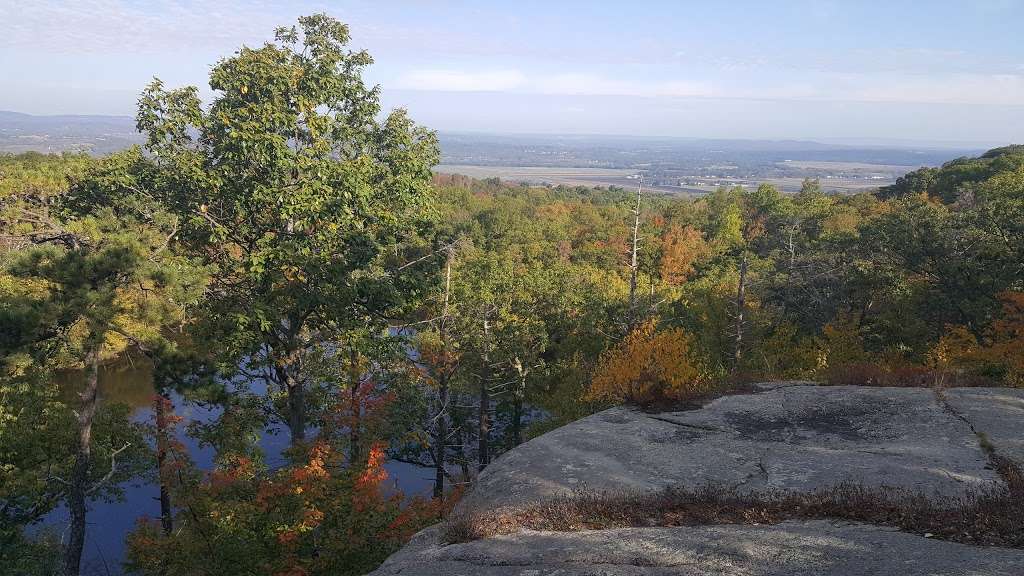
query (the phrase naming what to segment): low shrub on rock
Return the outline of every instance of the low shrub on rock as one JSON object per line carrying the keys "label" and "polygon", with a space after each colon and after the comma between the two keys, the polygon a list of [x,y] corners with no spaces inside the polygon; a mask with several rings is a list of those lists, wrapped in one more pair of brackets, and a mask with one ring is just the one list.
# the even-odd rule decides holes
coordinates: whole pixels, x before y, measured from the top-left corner
{"label": "low shrub on rock", "polygon": [[643,406],[651,406],[678,403],[708,393],[712,387],[695,352],[693,337],[682,329],[676,328],[657,330],[655,320],[649,320],[634,329],[624,340],[604,353],[599,361],[586,399],[613,402],[623,402]]}

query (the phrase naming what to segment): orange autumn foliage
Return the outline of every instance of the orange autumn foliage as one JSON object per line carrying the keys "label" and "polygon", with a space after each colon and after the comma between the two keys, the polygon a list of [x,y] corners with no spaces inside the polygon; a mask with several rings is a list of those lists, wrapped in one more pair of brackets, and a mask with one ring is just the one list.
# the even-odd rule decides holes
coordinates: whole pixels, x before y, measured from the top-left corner
{"label": "orange autumn foliage", "polygon": [[1002,362],[1007,367],[1009,383],[1018,386],[1024,386],[1024,292],[1005,292],[999,295],[1003,305],[1003,317],[993,323],[992,331],[993,335],[992,342],[988,353],[992,359]]}
{"label": "orange autumn foliage", "polygon": [[694,272],[694,263],[710,254],[710,248],[699,230],[689,226],[681,227],[677,225],[671,225],[662,236],[662,254],[660,274],[662,279],[669,284],[676,285],[683,284]]}
{"label": "orange autumn foliage", "polygon": [[209,488],[211,492],[215,493],[219,491],[231,489],[239,482],[255,477],[256,471],[255,464],[250,458],[242,456],[230,456],[224,460],[219,468],[209,473]]}
{"label": "orange autumn foliage", "polygon": [[693,338],[683,330],[676,328],[658,331],[652,319],[634,329],[621,343],[602,354],[586,398],[590,400],[621,402],[644,405],[683,400],[709,390],[709,384],[703,375],[693,350]]}
{"label": "orange autumn foliage", "polygon": [[[367,572],[419,530],[436,520],[454,500],[405,499],[404,495],[383,485],[389,478],[384,466],[387,459],[386,443],[374,442],[364,463],[345,466],[345,455],[326,441],[317,440],[295,464],[270,472],[248,458],[225,459],[218,469],[193,484],[185,485],[174,495],[179,508],[179,528],[169,535],[162,533],[158,524],[144,519],[129,539],[129,556],[132,569],[147,574],[184,573],[265,574],[276,576],[295,576],[313,574],[361,574]],[[207,570],[210,539],[217,541],[219,564]]]}
{"label": "orange autumn foliage", "polygon": [[964,326],[947,326],[945,332],[927,355],[928,364],[936,368],[977,373],[994,372],[1002,375],[1003,382],[1012,386],[1024,386],[1024,292],[1004,292],[998,295],[1002,305],[1002,313],[999,319],[995,320],[983,338],[978,338]]}
{"label": "orange autumn foliage", "polygon": [[187,454],[187,448],[176,435],[176,429],[179,423],[183,421],[183,417],[176,414],[171,400],[156,393],[152,400],[155,417],[155,434],[156,454],[159,465],[158,474],[162,483],[168,487],[181,481],[181,475],[191,463]]}
{"label": "orange autumn foliage", "polygon": [[383,467],[386,457],[385,446],[381,443],[375,443],[370,450],[365,468],[357,477],[354,484],[352,494],[352,505],[354,510],[359,513],[363,512],[372,507],[379,507],[382,503],[380,496],[380,486],[388,477],[388,473]]}

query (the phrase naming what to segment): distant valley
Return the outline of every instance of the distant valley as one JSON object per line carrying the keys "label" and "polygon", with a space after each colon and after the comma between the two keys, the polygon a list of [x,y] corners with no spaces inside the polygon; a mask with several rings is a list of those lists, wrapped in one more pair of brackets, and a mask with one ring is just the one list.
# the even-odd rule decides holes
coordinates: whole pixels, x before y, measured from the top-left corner
{"label": "distant valley", "polygon": [[15,153],[34,151],[49,153],[58,153],[74,151],[83,151],[95,154],[104,154],[123,149],[132,145],[142,143],[142,136],[136,131],[134,118],[126,116],[105,116],[71,115],[39,116],[0,110],[0,152]]}
{"label": "distant valley", "polygon": [[[827,192],[850,193],[891,184],[900,176],[921,166],[937,166],[956,157],[977,155],[982,149],[960,148],[847,145],[795,140],[754,140],[567,135],[508,135],[453,133],[440,132],[442,160],[436,171],[543,185],[632,187],[641,172],[650,189],[667,193],[702,194],[723,186],[752,186],[769,181],[784,191],[796,191],[804,178],[818,178]],[[70,115],[40,116],[0,110],[0,153],[82,151],[101,156],[142,142],[131,117]]]}

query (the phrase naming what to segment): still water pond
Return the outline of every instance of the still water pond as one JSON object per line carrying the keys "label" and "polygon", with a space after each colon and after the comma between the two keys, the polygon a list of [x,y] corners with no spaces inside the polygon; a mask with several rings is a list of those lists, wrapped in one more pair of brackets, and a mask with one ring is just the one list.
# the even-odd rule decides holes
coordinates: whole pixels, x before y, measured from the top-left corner
{"label": "still water pond", "polygon": [[[123,485],[124,499],[117,502],[92,502],[89,509],[85,551],[83,557],[83,573],[90,575],[120,574],[125,552],[124,540],[141,516],[159,517],[159,487],[149,479],[141,478]],[[152,402],[155,392],[149,370],[142,367],[101,368],[99,385],[102,402],[119,402],[131,407],[133,420],[148,424],[153,424]],[[205,469],[212,467],[214,453],[210,447],[201,448],[196,441],[183,433],[190,422],[212,422],[219,414],[219,410],[186,403],[178,394],[172,394],[176,414],[184,418],[177,428],[179,438],[185,445],[196,464]],[[385,466],[389,473],[390,486],[408,495],[430,495],[434,471],[391,460]],[[281,451],[288,446],[289,436],[281,427],[264,430],[259,443],[264,452],[266,463],[272,468],[285,464]],[[53,511],[40,526],[59,534],[67,527],[69,516],[66,507],[61,507]],[[69,375],[66,382],[68,388],[77,388],[81,376]],[[254,382],[250,388],[253,393],[264,393],[266,389],[264,382]]]}

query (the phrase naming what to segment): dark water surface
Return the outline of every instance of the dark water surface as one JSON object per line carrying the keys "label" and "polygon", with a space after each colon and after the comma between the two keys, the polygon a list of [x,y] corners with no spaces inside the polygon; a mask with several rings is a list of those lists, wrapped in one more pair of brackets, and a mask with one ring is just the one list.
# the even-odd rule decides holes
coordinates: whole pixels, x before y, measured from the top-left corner
{"label": "dark water surface", "polygon": [[[159,487],[152,479],[141,478],[122,485],[124,500],[111,503],[99,501],[90,503],[82,573],[92,575],[121,574],[125,551],[124,539],[141,517],[159,518]],[[154,423],[152,403],[155,392],[149,370],[143,367],[100,369],[100,402],[120,402],[131,407],[133,420],[148,424]],[[184,433],[190,422],[210,422],[220,415],[220,409],[202,407],[185,402],[180,395],[171,393],[175,412],[184,419],[177,425],[177,438],[183,442],[196,465],[205,469],[211,469],[214,455],[211,447],[201,448],[195,440]],[[385,466],[390,475],[387,484],[409,496],[431,494],[434,471],[405,463],[390,461]],[[285,430],[277,428],[264,431],[259,442],[267,465],[273,468],[286,464],[281,452],[288,446],[289,436]],[[48,515],[37,529],[48,529],[60,536],[67,527],[69,516],[66,507],[62,506]],[[67,388],[76,389],[81,381],[81,375],[65,375]],[[255,382],[250,387],[251,392],[261,394],[267,390],[264,382]]]}

